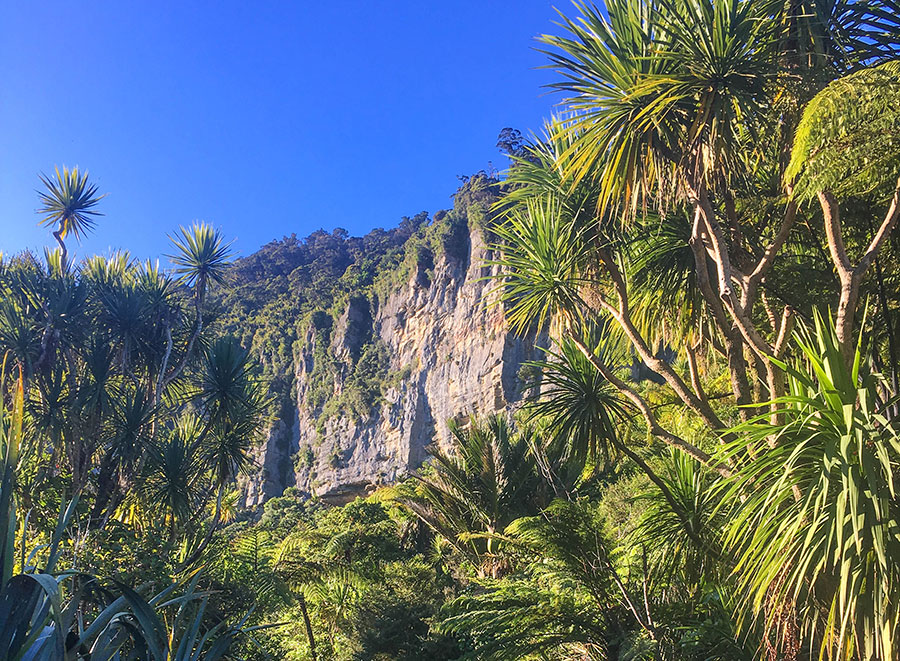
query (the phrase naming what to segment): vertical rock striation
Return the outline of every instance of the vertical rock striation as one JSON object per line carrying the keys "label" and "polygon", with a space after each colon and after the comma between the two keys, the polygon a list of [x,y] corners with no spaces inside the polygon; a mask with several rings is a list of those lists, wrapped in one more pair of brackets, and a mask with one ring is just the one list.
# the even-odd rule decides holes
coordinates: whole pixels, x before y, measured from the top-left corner
{"label": "vertical rock striation", "polygon": [[[328,333],[317,332],[311,324],[295,361],[295,405],[272,428],[258,455],[262,470],[245,485],[246,504],[253,506],[281,493],[288,485],[335,502],[355,495],[374,485],[394,482],[426,461],[430,443],[446,441],[448,421],[512,409],[523,399],[518,372],[524,361],[538,358],[534,338],[512,336],[493,293],[498,281],[488,279],[495,267],[484,265],[491,259],[480,230],[471,230],[464,250],[447,251],[430,261],[421,261],[406,283],[377,304],[364,297],[353,298]],[[326,416],[310,401],[310,380],[316,367],[317,343],[328,340],[330,356],[356,360],[365,342],[378,342],[389,363],[379,399],[365,415],[342,414]],[[334,376],[334,392],[338,396],[346,385],[346,375],[339,370]]]}

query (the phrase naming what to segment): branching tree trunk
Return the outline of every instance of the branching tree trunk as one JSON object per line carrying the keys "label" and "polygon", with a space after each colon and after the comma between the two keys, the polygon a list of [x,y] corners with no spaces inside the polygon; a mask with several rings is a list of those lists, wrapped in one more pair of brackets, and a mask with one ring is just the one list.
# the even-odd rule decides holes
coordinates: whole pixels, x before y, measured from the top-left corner
{"label": "branching tree trunk", "polygon": [[836,325],[838,338],[841,344],[844,359],[849,362],[853,352],[853,326],[860,288],[864,276],[884,243],[894,228],[900,209],[900,179],[898,181],[886,214],[877,231],[857,264],[852,265],[843,238],[839,204],[835,196],[828,190],[820,191],[817,196],[823,212],[825,229],[830,256],[837,272],[840,284],[840,293],[836,316]]}

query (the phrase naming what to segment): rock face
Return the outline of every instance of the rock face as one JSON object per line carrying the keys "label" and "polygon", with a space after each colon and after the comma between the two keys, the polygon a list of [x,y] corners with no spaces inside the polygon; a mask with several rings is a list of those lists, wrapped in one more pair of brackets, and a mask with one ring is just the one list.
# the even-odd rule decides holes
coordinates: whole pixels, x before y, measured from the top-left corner
{"label": "rock face", "polygon": [[[345,311],[330,328],[328,349],[332,356],[356,359],[365,341],[380,341],[389,365],[381,397],[366,415],[332,415],[326,418],[310,402],[310,382],[315,367],[316,344],[327,336],[311,327],[296,358],[295,405],[274,424],[257,460],[263,469],[245,485],[245,501],[250,507],[279,494],[288,486],[337,502],[356,495],[375,485],[391,483],[419,467],[428,457],[428,445],[447,441],[447,421],[512,409],[520,403],[523,396],[519,373],[522,363],[540,356],[534,345],[545,345],[541,338],[513,336],[492,291],[498,282],[487,278],[495,268],[483,265],[490,257],[479,229],[470,232],[467,249],[457,255],[443,254],[415,269],[408,282],[377,305],[364,298],[351,298]],[[343,373],[334,375],[334,390],[338,395],[346,385]]]}

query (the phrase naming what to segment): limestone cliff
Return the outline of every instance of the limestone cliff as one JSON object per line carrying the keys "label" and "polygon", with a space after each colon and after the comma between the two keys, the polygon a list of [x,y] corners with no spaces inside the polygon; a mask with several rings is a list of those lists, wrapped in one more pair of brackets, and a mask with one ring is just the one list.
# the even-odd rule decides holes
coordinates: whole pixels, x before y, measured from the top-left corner
{"label": "limestone cliff", "polygon": [[[381,297],[351,296],[342,313],[327,324],[309,323],[294,352],[294,384],[290,403],[284,407],[257,455],[260,469],[244,486],[246,504],[254,506],[292,486],[311,494],[338,500],[366,490],[369,486],[393,482],[421,465],[432,442],[442,443],[447,438],[447,421],[514,408],[522,399],[519,371],[524,361],[538,358],[534,338],[520,338],[510,334],[494,293],[498,281],[487,279],[496,267],[486,266],[491,254],[478,227],[461,236],[460,247],[417,262],[406,281]],[[332,360],[337,367],[329,373],[327,386],[337,398],[348,385],[348,366],[359,360],[363,346],[377,346],[385,364],[379,394],[367,410],[326,412],[311,390],[323,371],[317,360]]]}

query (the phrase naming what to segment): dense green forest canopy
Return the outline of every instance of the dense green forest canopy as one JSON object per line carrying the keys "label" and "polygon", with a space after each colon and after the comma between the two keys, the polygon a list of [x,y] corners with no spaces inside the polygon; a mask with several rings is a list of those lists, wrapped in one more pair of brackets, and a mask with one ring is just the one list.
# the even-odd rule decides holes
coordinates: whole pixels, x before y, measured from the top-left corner
{"label": "dense green forest canopy", "polygon": [[[758,0],[609,0],[601,7],[578,4],[554,34],[540,38],[564,104],[537,137],[505,129],[499,138],[512,163],[502,180],[480,174],[463,182],[452,209],[355,238],[340,230],[284,239],[234,263],[225,237],[204,223],[173,233],[170,271],[121,253],[71,262],[71,240],[102,229],[102,195],[84,171],[64,169],[42,180],[40,215],[59,246],[42,256],[6,256],[0,264],[0,474],[0,657],[10,659],[563,659],[892,660],[900,647],[900,237],[900,8],[894,0],[777,3]],[[237,480],[255,469],[253,451],[290,392],[295,349],[308,333],[325,333],[352,297],[374,306],[445,252],[464,259],[472,230],[487,237],[502,309],[512,330],[550,329],[544,360],[528,364],[534,383],[529,400],[517,412],[454,423],[426,466],[408,480],[335,508],[290,488],[253,513],[238,507]],[[313,415],[366,415],[388,377],[373,339],[341,365],[321,359]],[[353,399],[333,398],[328,386],[332,368],[356,375]]]}

